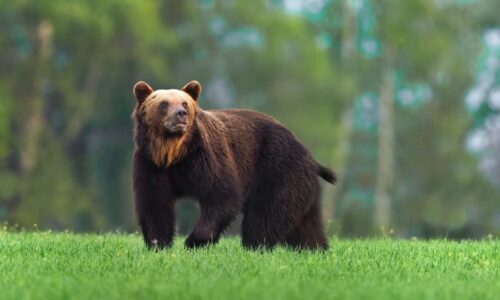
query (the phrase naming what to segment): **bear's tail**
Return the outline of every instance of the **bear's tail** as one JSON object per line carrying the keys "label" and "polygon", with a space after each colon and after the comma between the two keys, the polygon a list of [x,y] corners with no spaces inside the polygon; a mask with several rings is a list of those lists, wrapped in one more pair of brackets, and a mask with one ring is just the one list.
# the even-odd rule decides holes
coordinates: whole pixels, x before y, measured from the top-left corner
{"label": "bear's tail", "polygon": [[337,177],[335,173],[335,172],[328,168],[323,166],[318,163],[317,162],[318,175],[326,181],[332,184],[335,184],[337,181]]}

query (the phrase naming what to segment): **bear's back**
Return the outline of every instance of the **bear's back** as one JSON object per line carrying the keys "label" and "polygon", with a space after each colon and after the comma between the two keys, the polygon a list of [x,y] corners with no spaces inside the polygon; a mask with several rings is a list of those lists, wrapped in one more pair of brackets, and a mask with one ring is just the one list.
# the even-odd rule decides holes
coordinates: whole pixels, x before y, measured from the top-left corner
{"label": "bear's back", "polygon": [[[245,109],[222,109],[206,111],[204,112],[209,115],[209,119],[216,119],[223,129],[224,134],[234,149],[238,151],[238,145],[246,152],[258,153],[258,152],[272,150],[270,149],[265,149],[276,141],[278,145],[283,144],[296,143],[301,145],[292,133],[274,118],[266,114],[251,110]],[[222,136],[214,136],[215,139],[220,139]],[[279,149],[272,149],[273,152],[279,151]]]}
{"label": "bear's back", "polygon": [[274,118],[263,113],[245,109],[222,109],[203,111],[201,120],[205,119],[205,124],[209,119],[211,123],[218,123],[222,130],[213,130],[210,139],[219,143],[225,143],[230,151],[229,155],[237,166],[240,177],[245,178],[253,178],[270,174],[277,173],[290,172],[302,172],[314,165],[312,157],[309,152],[297,139],[292,133]]}

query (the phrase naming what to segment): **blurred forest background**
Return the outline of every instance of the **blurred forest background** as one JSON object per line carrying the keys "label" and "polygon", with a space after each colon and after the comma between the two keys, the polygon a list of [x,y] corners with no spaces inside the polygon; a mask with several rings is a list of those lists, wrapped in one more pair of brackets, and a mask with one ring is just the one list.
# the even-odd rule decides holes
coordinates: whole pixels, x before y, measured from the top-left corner
{"label": "blurred forest background", "polygon": [[[477,238],[500,234],[500,0],[251,0],[200,1],[140,0],[0,0],[0,220],[28,228],[87,231],[136,230],[132,207],[131,183],[133,83],[145,79],[155,88],[179,88],[193,78],[202,83],[201,107],[206,108],[236,107],[253,109],[273,115],[295,133],[319,161],[334,168],[341,178],[337,187],[324,186],[323,211],[329,233],[345,236],[392,235],[400,237],[422,237]],[[178,207],[180,233],[188,231],[197,213],[193,205],[184,203]]]}

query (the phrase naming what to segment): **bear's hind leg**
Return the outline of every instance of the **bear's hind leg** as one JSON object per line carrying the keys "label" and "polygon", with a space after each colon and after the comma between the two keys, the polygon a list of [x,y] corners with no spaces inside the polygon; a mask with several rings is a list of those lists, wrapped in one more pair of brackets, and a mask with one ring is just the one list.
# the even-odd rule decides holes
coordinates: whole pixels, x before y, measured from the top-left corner
{"label": "bear's hind leg", "polygon": [[287,246],[293,249],[301,249],[303,248],[303,244],[300,233],[297,226],[294,226],[289,232],[287,235],[285,243],[285,246]]}
{"label": "bear's hind leg", "polygon": [[311,209],[309,213],[305,215],[298,225],[288,233],[286,244],[291,247],[295,249],[309,249],[313,250],[317,249],[321,249],[325,250],[328,249],[328,242],[323,230],[320,211],[319,207],[319,203],[316,203]]}
{"label": "bear's hind leg", "polygon": [[289,230],[290,226],[283,226],[283,224],[278,224],[274,221],[267,219],[245,215],[243,218],[243,222],[241,226],[241,240],[245,248],[253,250],[261,248],[268,250],[273,249],[276,245],[284,242],[286,237],[286,232]]}
{"label": "bear's hind leg", "polygon": [[271,216],[264,214],[260,214],[256,212],[248,212],[250,213],[245,213],[242,224],[242,243],[245,248],[253,250],[261,248],[269,250],[273,249],[277,244],[281,244],[285,242],[287,233],[292,228],[292,223],[286,219],[286,216],[278,214],[275,216]]}

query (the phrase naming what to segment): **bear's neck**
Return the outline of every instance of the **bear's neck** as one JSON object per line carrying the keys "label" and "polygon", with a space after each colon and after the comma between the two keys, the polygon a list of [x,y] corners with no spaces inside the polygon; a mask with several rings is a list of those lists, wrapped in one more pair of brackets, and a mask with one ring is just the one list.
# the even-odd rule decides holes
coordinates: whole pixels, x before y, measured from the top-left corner
{"label": "bear's neck", "polygon": [[156,137],[150,140],[149,147],[149,152],[151,160],[159,167],[168,167],[183,157],[185,153],[185,143],[187,134],[177,137],[170,137],[166,139],[162,137]]}

